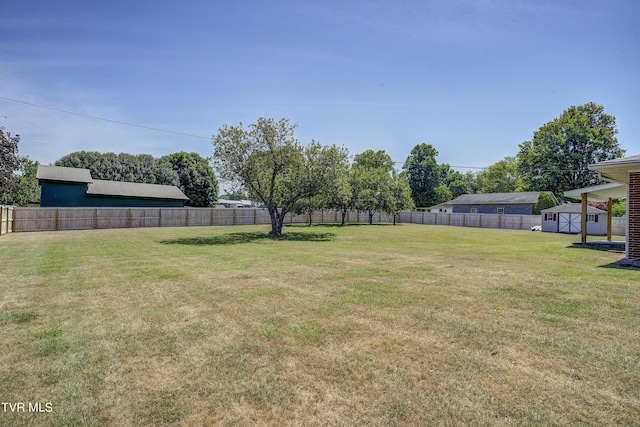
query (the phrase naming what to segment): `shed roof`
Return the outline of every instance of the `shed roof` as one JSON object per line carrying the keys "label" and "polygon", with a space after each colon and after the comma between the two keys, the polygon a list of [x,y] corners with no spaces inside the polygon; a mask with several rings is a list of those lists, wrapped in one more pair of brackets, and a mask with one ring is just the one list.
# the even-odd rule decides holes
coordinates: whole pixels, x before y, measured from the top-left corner
{"label": "shed roof", "polygon": [[[547,209],[541,210],[542,213],[582,213],[582,203],[566,203]],[[606,214],[607,212],[603,210],[587,205],[587,214]]]}
{"label": "shed roof", "polygon": [[[512,192],[510,193],[496,193],[474,194],[465,194],[445,203],[447,205],[474,205],[497,204],[520,204],[537,203],[540,192]],[[544,192],[550,194],[552,193],[546,192]]]}
{"label": "shed roof", "polygon": [[190,200],[177,186],[152,184],[97,180],[93,180],[87,190],[87,195],[102,196],[148,198],[163,199]]}
{"label": "shed roof", "polygon": [[89,169],[67,167],[53,166],[39,165],[37,171],[36,179],[40,180],[57,181],[67,182],[88,183],[92,182],[91,175]]}
{"label": "shed roof", "polygon": [[629,179],[629,172],[635,172],[640,171],[640,155],[635,155],[622,158],[614,159],[601,162],[590,165],[588,168],[599,173],[602,178],[610,181],[628,183]]}

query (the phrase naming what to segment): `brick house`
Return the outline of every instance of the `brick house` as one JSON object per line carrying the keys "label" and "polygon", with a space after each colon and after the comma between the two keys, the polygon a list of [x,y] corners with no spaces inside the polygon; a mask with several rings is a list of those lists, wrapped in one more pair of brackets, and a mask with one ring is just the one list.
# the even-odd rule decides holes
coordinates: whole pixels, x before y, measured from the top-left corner
{"label": "brick house", "polygon": [[640,155],[626,157],[600,162],[589,166],[589,169],[597,172],[605,180],[612,182],[617,182],[627,184],[627,226],[626,259],[640,259]]}

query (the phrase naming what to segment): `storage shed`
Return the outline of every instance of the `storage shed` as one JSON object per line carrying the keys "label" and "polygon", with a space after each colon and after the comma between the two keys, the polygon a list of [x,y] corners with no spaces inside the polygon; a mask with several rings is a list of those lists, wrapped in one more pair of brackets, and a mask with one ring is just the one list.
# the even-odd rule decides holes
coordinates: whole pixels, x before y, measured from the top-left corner
{"label": "storage shed", "polygon": [[41,207],[138,207],[183,207],[188,198],[178,187],[165,185],[99,180],[92,179],[89,169],[39,165],[36,177],[41,187]]}
{"label": "storage shed", "polygon": [[[545,209],[541,211],[542,219],[542,232],[548,232],[576,234],[581,233],[582,213],[582,207],[580,203],[567,203],[551,208]],[[607,235],[607,212],[591,206],[587,206],[587,213],[586,230],[588,235]]]}

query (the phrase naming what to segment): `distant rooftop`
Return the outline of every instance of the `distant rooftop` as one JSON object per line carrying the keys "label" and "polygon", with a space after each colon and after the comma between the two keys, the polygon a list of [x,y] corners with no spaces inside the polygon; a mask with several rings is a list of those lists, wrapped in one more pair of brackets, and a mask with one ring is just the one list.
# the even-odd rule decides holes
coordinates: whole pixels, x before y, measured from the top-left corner
{"label": "distant rooftop", "polygon": [[[540,192],[534,191],[536,192],[521,192],[499,193],[471,194],[464,194],[450,201],[444,203],[441,205],[472,205],[495,204],[520,204],[537,203]],[[552,193],[544,192],[550,194]]]}

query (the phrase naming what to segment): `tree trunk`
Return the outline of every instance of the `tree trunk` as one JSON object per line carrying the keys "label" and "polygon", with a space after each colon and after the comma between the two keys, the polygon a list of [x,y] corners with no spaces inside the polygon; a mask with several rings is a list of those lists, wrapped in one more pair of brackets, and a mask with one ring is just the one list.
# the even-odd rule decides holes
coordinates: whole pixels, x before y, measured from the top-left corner
{"label": "tree trunk", "polygon": [[341,225],[345,225],[346,213],[347,213],[346,209],[342,209],[341,214],[342,214],[342,218]]}
{"label": "tree trunk", "polygon": [[396,214],[393,214],[393,225],[396,225]]}
{"label": "tree trunk", "polygon": [[310,212],[308,214],[309,223],[309,227],[313,226],[312,225],[312,214],[314,213]]}
{"label": "tree trunk", "polygon": [[[269,234],[269,237],[280,237],[282,234],[282,230],[284,215],[278,212],[277,206],[267,206],[271,219],[271,224],[272,228]],[[286,211],[284,214],[286,215]]]}
{"label": "tree trunk", "polygon": [[374,212],[370,211],[369,212],[369,224],[372,225],[373,215],[374,217]]}

